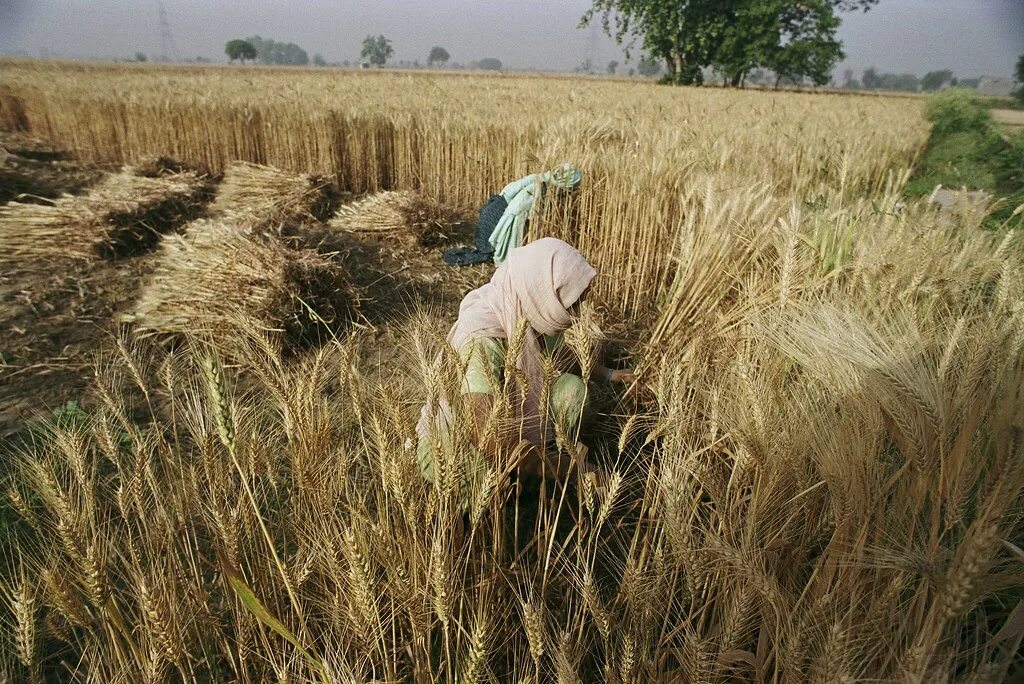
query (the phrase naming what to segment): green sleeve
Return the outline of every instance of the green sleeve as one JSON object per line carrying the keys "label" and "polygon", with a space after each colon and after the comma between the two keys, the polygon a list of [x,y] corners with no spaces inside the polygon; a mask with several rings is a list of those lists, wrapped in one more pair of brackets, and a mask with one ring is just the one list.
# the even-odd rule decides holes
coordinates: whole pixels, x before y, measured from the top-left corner
{"label": "green sleeve", "polygon": [[501,341],[493,338],[472,339],[459,349],[459,357],[467,366],[461,389],[462,394],[474,393],[487,394],[492,394],[499,385],[504,365],[504,346]]}

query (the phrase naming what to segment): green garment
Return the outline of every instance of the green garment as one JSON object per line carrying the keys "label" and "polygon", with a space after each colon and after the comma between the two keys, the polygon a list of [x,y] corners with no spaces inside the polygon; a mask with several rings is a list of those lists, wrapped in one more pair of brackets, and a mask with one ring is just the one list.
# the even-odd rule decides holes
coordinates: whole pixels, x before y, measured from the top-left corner
{"label": "green garment", "polygon": [[[458,350],[460,358],[467,366],[461,389],[462,394],[478,393],[490,395],[501,389],[507,345],[505,339],[491,338],[478,338],[470,341]],[[548,413],[550,421],[559,423],[566,434],[576,434],[585,406],[587,390],[586,384],[579,376],[568,373],[560,373],[550,387]],[[468,456],[465,473],[461,483],[461,497],[464,508],[468,506],[468,483],[482,477],[487,467],[486,458],[475,449]],[[427,480],[434,482],[434,467],[432,450],[428,439],[420,439],[417,448],[417,458],[421,471]],[[545,354],[556,355],[562,348],[563,334],[555,336],[544,336]]]}
{"label": "green garment", "polygon": [[505,186],[500,193],[508,205],[492,232],[488,240],[494,251],[494,261],[497,266],[505,261],[510,250],[522,246],[526,223],[537,199],[542,193],[543,184],[548,183],[555,187],[565,190],[570,190],[578,186],[582,179],[581,171],[571,164],[565,163],[551,171],[526,176]]}

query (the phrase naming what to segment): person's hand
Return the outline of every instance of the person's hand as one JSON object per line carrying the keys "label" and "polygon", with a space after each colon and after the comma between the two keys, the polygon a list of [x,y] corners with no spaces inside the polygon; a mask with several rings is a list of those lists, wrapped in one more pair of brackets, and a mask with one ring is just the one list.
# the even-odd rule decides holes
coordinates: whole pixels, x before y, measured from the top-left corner
{"label": "person's hand", "polygon": [[623,384],[630,385],[635,383],[637,378],[636,375],[632,369],[619,369],[611,371],[610,382],[613,384]]}

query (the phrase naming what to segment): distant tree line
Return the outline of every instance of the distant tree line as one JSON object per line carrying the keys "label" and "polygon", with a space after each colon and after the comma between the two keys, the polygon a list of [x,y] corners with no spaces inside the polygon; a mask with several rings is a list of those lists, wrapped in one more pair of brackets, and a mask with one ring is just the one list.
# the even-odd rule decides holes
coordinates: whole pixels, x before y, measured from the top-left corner
{"label": "distant tree line", "polygon": [[861,76],[858,80],[851,69],[847,69],[836,85],[841,88],[859,90],[906,92],[936,92],[947,88],[958,87],[972,89],[978,88],[980,78],[959,78],[950,68],[929,71],[922,77],[912,73],[897,73],[881,72],[873,66],[862,72]]}
{"label": "distant tree line", "polygon": [[[306,50],[293,43],[280,42],[258,36],[243,39],[232,39],[225,44],[225,53],[232,63],[236,61],[243,63],[251,61],[269,65],[290,65],[303,66],[311,63],[315,66],[351,66],[349,61],[330,63],[319,53],[314,54],[311,61]],[[382,67],[388,64],[394,52],[392,41],[383,35],[367,35],[361,44],[360,63],[363,67]],[[427,56],[426,67],[448,67],[455,69],[503,70],[501,59],[486,57],[468,64],[450,63],[451,55],[443,46],[433,46]],[[419,60],[411,62],[403,60],[397,65],[405,68],[421,68]]]}

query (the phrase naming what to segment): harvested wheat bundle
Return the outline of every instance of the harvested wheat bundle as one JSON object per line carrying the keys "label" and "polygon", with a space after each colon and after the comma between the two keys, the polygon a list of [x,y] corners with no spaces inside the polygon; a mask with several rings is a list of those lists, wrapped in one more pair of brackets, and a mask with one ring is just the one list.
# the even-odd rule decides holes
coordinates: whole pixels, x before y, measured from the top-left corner
{"label": "harvested wheat bundle", "polygon": [[197,334],[217,339],[230,329],[233,321],[244,319],[264,330],[282,333],[287,349],[307,339],[325,323],[329,325],[349,317],[358,302],[342,264],[306,249],[296,250],[252,234],[250,230],[217,220],[202,219],[190,223],[183,235],[170,236],[162,244],[156,269],[142,289],[133,313],[127,317],[144,336],[173,336]]}
{"label": "harvested wheat bundle", "polygon": [[147,177],[160,177],[183,173],[190,170],[189,166],[185,163],[173,158],[164,155],[146,156],[125,169],[135,175]]}
{"label": "harvested wheat bundle", "polygon": [[203,177],[193,173],[183,173],[156,178],[140,177],[124,171],[105,177],[85,196],[62,196],[50,204],[8,203],[0,208],[0,263],[23,266],[23,260],[65,258],[89,261],[98,257],[118,257],[145,251],[157,243],[161,234],[175,228],[199,213],[209,196],[209,189]]}
{"label": "harvested wheat bundle", "polygon": [[381,233],[397,234],[402,239],[428,247],[450,242],[458,227],[467,219],[462,212],[411,191],[387,191],[368,196],[356,202],[340,207],[330,223],[330,228],[350,232]]}
{"label": "harvested wheat bundle", "polygon": [[279,231],[286,224],[293,221],[314,220],[319,221],[328,218],[333,204],[333,191],[328,181],[318,176],[299,176],[271,167],[244,162],[238,162],[227,168],[210,209],[211,216],[228,220],[237,225],[260,231],[268,230]]}

